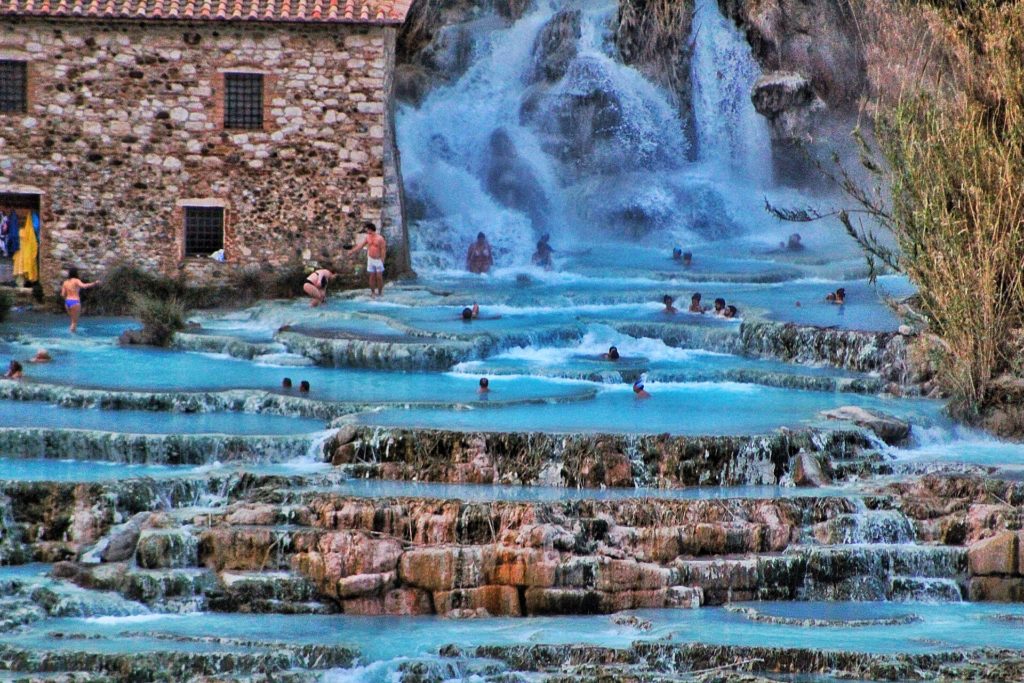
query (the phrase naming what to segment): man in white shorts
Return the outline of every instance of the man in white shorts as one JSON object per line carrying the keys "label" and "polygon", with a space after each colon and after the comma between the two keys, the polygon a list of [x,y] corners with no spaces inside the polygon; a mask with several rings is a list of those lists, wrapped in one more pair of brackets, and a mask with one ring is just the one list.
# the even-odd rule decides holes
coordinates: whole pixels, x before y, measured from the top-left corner
{"label": "man in white shorts", "polygon": [[384,261],[386,257],[386,241],[381,235],[377,234],[376,226],[371,223],[366,223],[363,231],[365,236],[357,245],[348,250],[349,255],[366,247],[367,251],[367,269],[372,298],[383,294],[383,283]]}

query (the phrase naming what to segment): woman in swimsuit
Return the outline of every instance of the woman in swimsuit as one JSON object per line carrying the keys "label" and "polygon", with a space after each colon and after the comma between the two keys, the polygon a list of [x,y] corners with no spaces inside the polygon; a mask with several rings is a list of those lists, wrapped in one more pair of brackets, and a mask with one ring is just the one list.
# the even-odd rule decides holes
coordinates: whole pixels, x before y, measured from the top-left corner
{"label": "woman in swimsuit", "polygon": [[79,277],[77,268],[69,268],[68,277],[62,284],[61,289],[61,296],[64,300],[66,310],[71,319],[70,332],[74,333],[77,329],[78,320],[81,313],[81,290],[91,288],[99,284],[99,281],[88,283],[83,282]]}
{"label": "woman in swimsuit", "polygon": [[9,365],[7,372],[3,376],[4,379],[22,379],[23,375],[23,367],[17,360],[12,360]]}
{"label": "woman in swimsuit", "polygon": [[303,286],[303,290],[310,298],[310,306],[315,307],[324,303],[326,299],[326,290],[327,284],[336,276],[333,272],[327,269],[318,269],[309,275]]}

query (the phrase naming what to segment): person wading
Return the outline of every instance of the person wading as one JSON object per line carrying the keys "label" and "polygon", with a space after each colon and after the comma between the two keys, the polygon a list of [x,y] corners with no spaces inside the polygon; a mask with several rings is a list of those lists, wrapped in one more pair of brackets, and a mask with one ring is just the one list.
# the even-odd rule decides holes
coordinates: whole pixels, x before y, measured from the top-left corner
{"label": "person wading", "polygon": [[367,270],[371,297],[381,296],[383,292],[383,283],[384,263],[386,256],[386,241],[384,237],[378,234],[376,226],[371,223],[366,223],[363,231],[365,236],[357,245],[347,251],[350,255],[366,247],[367,251]]}

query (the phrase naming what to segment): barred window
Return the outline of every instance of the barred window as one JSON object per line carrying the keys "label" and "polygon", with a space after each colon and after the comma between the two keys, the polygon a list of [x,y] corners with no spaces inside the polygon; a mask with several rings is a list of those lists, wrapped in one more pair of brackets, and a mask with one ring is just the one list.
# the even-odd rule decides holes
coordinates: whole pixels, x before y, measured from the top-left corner
{"label": "barred window", "polygon": [[11,60],[0,60],[0,112],[7,113],[23,113],[27,111],[27,63],[23,61]]}
{"label": "barred window", "polygon": [[263,75],[246,73],[224,73],[225,88],[224,127],[238,129],[263,129]]}
{"label": "barred window", "polygon": [[185,207],[185,256],[207,256],[218,250],[223,248],[224,236],[224,209],[220,207]]}

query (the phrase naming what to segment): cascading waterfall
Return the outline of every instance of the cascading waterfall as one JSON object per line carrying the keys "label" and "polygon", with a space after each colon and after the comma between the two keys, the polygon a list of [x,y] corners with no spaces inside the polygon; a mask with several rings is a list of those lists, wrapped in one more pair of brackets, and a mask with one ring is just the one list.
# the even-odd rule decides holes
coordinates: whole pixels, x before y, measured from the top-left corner
{"label": "cascading waterfall", "polygon": [[479,21],[462,27],[472,46],[471,67],[451,84],[435,89],[418,108],[404,107],[398,115],[398,137],[409,204],[414,267],[428,271],[461,268],[464,252],[479,230],[486,233],[494,248],[498,266],[526,267],[538,235],[551,233],[556,243],[626,240],[664,245],[680,239],[692,243],[749,233],[749,207],[736,202],[738,197],[760,197],[759,188],[769,181],[767,125],[753,109],[749,90],[759,72],[740,33],[708,2],[696,6],[692,75],[698,161],[688,161],[683,122],[669,94],[620,61],[613,40],[617,4],[608,0],[573,0],[559,5],[544,3],[510,26],[494,30],[495,22]]}
{"label": "cascading waterfall", "polygon": [[770,139],[767,121],[754,110],[749,96],[760,71],[751,54],[751,49],[738,29],[722,14],[714,0],[698,0],[695,10],[691,74],[694,116],[699,144],[698,155],[701,160],[749,184],[762,185],[770,181]]}

